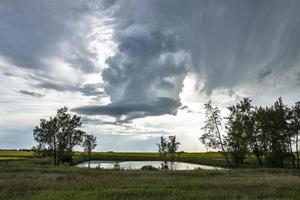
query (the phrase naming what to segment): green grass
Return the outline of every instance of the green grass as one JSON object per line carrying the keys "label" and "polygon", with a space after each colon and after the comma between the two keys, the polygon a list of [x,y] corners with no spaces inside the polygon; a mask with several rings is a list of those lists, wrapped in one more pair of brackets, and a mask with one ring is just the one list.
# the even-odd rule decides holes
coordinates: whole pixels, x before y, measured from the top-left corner
{"label": "green grass", "polygon": [[15,157],[9,156],[11,157],[0,157],[0,161],[9,161],[22,160],[27,159],[23,157]]}
{"label": "green grass", "polygon": [[[149,153],[127,152],[92,152],[92,160],[120,161],[135,161],[156,160],[161,160],[158,153]],[[176,160],[183,162],[199,164],[206,165],[222,167],[228,167],[223,155],[217,152],[195,153],[190,153],[184,152],[179,155]],[[33,157],[33,152],[27,151],[8,151],[0,150],[0,161],[2,156],[6,158],[9,157],[18,157],[29,158]],[[88,159],[87,154],[83,152],[75,152],[74,160],[74,164],[78,164],[83,162]],[[246,161],[242,168],[253,168],[258,167],[254,157],[253,156],[249,156]]]}
{"label": "green grass", "polygon": [[0,157],[29,157],[33,156],[33,152],[29,151],[25,151],[9,150],[0,150]]}
{"label": "green grass", "polygon": [[[74,166],[53,166],[51,158],[39,158],[32,156],[31,152],[7,152],[0,151],[0,159],[4,159],[0,164],[0,199],[53,200],[60,199],[64,200],[91,199],[153,199],[157,200],[162,199],[170,199],[174,200],[185,199],[252,199],[256,200],[261,199],[300,199],[300,170],[282,169],[248,169],[216,171],[209,171],[203,170],[170,172],[160,171],[135,171],[113,170],[90,169],[78,168]],[[177,160],[180,161],[221,166],[226,164],[222,155],[218,153],[212,153],[182,153]],[[159,160],[158,153],[110,153],[94,152],[91,159],[108,160]],[[85,160],[86,156],[83,152],[76,152],[75,157],[75,162],[80,162]],[[254,161],[250,156],[249,162]]]}
{"label": "green grass", "polygon": [[115,170],[85,169],[63,166],[57,167],[49,165],[45,165],[43,159],[32,158],[21,161],[14,161],[6,163],[0,163],[0,199],[53,200],[60,199],[64,200],[91,199],[153,199],[157,200],[162,199],[170,199],[174,200],[183,199],[255,199],[300,199],[300,171],[294,170],[281,170],[275,169],[208,171],[203,170],[174,172],[154,171],[131,171]]}

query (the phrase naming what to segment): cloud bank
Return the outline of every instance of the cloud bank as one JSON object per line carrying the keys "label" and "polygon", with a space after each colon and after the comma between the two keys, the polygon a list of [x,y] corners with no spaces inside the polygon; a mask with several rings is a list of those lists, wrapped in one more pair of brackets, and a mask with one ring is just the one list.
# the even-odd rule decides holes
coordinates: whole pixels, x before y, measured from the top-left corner
{"label": "cloud bank", "polygon": [[[202,115],[201,109],[204,102],[211,99],[224,110],[229,105],[243,97],[250,97],[256,105],[270,105],[280,95],[289,104],[299,100],[300,68],[299,64],[300,46],[300,2],[296,0],[200,0],[183,1],[179,0],[153,0],[149,1],[131,0],[98,0],[86,1],[82,0],[64,1],[55,0],[44,2],[36,0],[20,1],[0,1],[0,105],[0,112],[8,114],[0,120],[0,130],[17,135],[24,130],[29,131],[39,118],[46,117],[60,106],[69,106],[74,113],[79,113],[89,122],[86,128],[109,138],[105,131],[121,134],[124,124],[138,127],[125,131],[138,134],[147,132],[167,134],[175,134],[192,143],[198,137],[191,134],[199,131]],[[23,127],[18,129],[13,128],[17,122]],[[145,138],[135,138],[145,144]],[[107,129],[102,130],[99,124],[104,125]],[[153,138],[147,136],[153,142]]]}

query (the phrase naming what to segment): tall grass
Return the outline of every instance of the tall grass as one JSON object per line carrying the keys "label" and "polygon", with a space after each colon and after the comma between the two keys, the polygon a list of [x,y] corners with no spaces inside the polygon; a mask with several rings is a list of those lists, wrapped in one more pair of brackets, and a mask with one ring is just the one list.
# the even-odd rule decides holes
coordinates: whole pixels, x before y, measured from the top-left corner
{"label": "tall grass", "polygon": [[28,161],[12,162],[7,165],[0,164],[0,199],[27,199],[31,200],[46,199],[61,199],[65,200],[82,199],[173,199],[257,199],[299,199],[300,191],[300,172],[291,170],[279,170],[275,169],[271,170],[242,170],[208,171],[203,170],[174,172],[154,171],[132,171],[116,170],[84,169],[62,166],[58,167],[46,165],[45,166],[31,163]]}

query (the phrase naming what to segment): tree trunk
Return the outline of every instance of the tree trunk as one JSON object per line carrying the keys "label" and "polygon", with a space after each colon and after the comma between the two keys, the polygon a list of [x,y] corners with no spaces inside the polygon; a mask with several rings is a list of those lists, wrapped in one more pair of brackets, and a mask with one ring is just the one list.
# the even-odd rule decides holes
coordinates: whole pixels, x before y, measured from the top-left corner
{"label": "tree trunk", "polygon": [[57,155],[56,142],[56,138],[54,134],[53,143],[53,154],[54,164],[56,167],[57,163],[57,161],[56,163],[57,159]]}
{"label": "tree trunk", "polygon": [[71,142],[72,144],[72,139],[70,134],[69,143],[69,163],[70,167],[73,163],[72,160],[73,162],[72,157],[72,149],[71,144],[72,146]]}
{"label": "tree trunk", "polygon": [[297,133],[296,136],[296,149],[297,163],[297,168],[299,169],[300,168],[300,164],[299,151],[299,145],[298,147],[299,139],[299,133]]}
{"label": "tree trunk", "polygon": [[60,163],[61,155],[60,157],[61,153],[60,148],[58,148],[57,153],[57,166],[61,165],[60,164]]}
{"label": "tree trunk", "polygon": [[289,141],[290,145],[289,143],[290,147],[290,153],[292,158],[293,168],[296,168],[295,159],[295,157],[292,150],[292,140],[290,136]]}
{"label": "tree trunk", "polygon": [[72,166],[73,162],[72,155],[72,149],[69,149],[69,166]]}
{"label": "tree trunk", "polygon": [[90,161],[91,155],[91,151],[89,150],[88,154],[89,160],[88,164],[88,168],[90,168]]}
{"label": "tree trunk", "polygon": [[257,142],[254,147],[254,153],[257,159],[259,166],[262,166],[262,160],[261,160],[259,151],[257,145],[258,147]]}
{"label": "tree trunk", "polygon": [[232,167],[231,162],[230,162],[226,151],[225,150],[221,136],[218,126],[218,125],[215,119],[214,118],[214,122],[217,130],[219,140],[221,147],[221,151],[222,149],[223,154],[225,157],[227,163],[229,167]]}

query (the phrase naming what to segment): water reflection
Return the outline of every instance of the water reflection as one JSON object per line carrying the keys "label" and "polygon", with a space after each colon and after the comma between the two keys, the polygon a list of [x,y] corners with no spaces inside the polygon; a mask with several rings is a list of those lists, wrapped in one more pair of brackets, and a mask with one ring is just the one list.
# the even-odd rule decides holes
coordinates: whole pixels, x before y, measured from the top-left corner
{"label": "water reflection", "polygon": [[[125,162],[107,161],[91,161],[90,163],[90,167],[92,168],[111,169],[115,169],[134,170],[138,170],[142,168],[144,166],[150,165],[156,168],[160,169],[161,167],[162,162],[160,161],[129,161]],[[203,165],[186,163],[180,162],[174,162],[173,169],[174,170],[192,170],[197,169],[216,170],[220,170],[224,168]],[[88,162],[84,162],[84,163],[78,165],[78,167],[88,167]],[[170,169],[170,163],[168,163],[169,167]]]}

